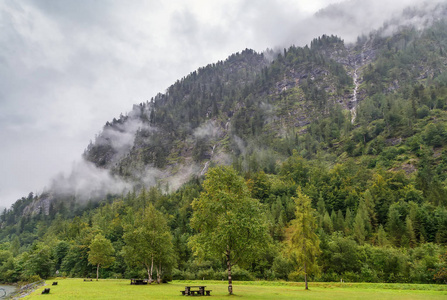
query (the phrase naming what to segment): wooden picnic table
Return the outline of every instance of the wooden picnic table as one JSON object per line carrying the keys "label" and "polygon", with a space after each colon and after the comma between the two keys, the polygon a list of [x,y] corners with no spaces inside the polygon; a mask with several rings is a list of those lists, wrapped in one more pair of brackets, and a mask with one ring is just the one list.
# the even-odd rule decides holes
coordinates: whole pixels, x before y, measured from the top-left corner
{"label": "wooden picnic table", "polygon": [[[180,292],[182,292],[182,295],[189,296],[193,296],[197,295],[206,296],[204,295],[210,296],[210,294],[211,290],[205,290],[206,286],[185,286],[185,290]],[[195,290],[192,289],[196,288],[195,289]]]}
{"label": "wooden picnic table", "polygon": [[148,279],[130,279],[131,281],[131,285],[147,285],[148,283]]}

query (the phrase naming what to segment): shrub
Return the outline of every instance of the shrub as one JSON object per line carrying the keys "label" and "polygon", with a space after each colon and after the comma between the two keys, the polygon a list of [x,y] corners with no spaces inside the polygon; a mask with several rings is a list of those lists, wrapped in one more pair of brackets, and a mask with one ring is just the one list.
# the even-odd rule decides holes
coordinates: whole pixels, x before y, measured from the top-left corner
{"label": "shrub", "polygon": [[[255,279],[253,275],[247,270],[241,268],[237,266],[234,266],[232,269],[232,277],[234,280],[245,281],[251,281]],[[227,276],[227,272],[225,271],[225,275],[226,277]]]}
{"label": "shrub", "polygon": [[418,108],[416,114],[417,114],[417,118],[422,119],[429,115],[429,108],[425,105],[421,106],[423,107]]}
{"label": "shrub", "polygon": [[42,280],[40,276],[38,275],[33,275],[29,276],[23,276],[21,277],[21,281],[28,283],[32,283],[41,281]]}

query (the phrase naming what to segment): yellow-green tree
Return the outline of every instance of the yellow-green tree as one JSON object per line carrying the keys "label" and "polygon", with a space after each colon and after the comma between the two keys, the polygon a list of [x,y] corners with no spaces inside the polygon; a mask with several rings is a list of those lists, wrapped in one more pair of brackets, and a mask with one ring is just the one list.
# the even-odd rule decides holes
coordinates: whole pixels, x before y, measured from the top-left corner
{"label": "yellow-green tree", "polygon": [[231,267],[237,264],[252,262],[271,241],[267,231],[267,226],[261,205],[258,201],[250,197],[250,193],[243,178],[231,167],[217,167],[209,169],[206,179],[203,184],[204,190],[199,197],[192,202],[193,214],[190,225],[198,232],[190,240],[190,244],[195,255],[199,257],[221,257],[226,260],[228,274],[228,293],[233,294]]}
{"label": "yellow-green tree", "polygon": [[89,245],[88,258],[89,263],[97,266],[97,274],[96,281],[99,277],[99,269],[101,265],[105,268],[109,267],[115,260],[114,256],[115,251],[110,240],[109,240],[99,233],[97,234]]}
{"label": "yellow-green tree", "polygon": [[317,257],[321,251],[319,247],[320,242],[316,232],[317,226],[317,222],[315,214],[315,210],[311,206],[311,199],[306,195],[302,193],[300,187],[297,190],[297,195],[294,199],[296,206],[296,218],[292,222],[289,231],[287,242],[287,247],[288,253],[291,259],[297,263],[297,273],[304,275],[305,285],[305,289],[308,290],[308,275],[316,274],[319,270],[317,262]]}
{"label": "yellow-green tree", "polygon": [[142,215],[137,215],[132,224],[126,224],[123,238],[126,245],[123,248],[123,253],[127,264],[133,266],[144,265],[148,275],[148,280],[152,283],[154,267],[157,273],[157,282],[161,282],[162,273],[165,268],[172,266],[175,261],[175,257],[172,239],[172,235],[168,226],[166,217],[150,203]]}

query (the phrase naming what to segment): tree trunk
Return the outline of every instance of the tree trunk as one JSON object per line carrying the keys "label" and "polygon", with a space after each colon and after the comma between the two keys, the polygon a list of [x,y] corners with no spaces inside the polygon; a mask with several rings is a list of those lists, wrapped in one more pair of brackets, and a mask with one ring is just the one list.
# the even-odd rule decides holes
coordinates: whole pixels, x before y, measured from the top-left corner
{"label": "tree trunk", "polygon": [[154,258],[152,255],[151,260],[150,274],[149,277],[149,283],[151,283],[153,279],[152,278],[153,270]]}
{"label": "tree trunk", "polygon": [[228,290],[230,295],[234,294],[233,293],[232,281],[231,270],[230,252],[229,248],[227,245],[226,258],[227,262],[228,276],[228,285],[229,283]]}
{"label": "tree trunk", "polygon": [[150,284],[152,280],[152,266],[149,266],[146,262],[145,264],[148,276],[148,280]]}
{"label": "tree trunk", "polygon": [[157,269],[157,283],[160,284],[161,282],[161,260],[159,263],[159,267]]}
{"label": "tree trunk", "polygon": [[96,281],[98,281],[99,275],[99,269],[100,265],[98,262],[97,267],[97,273],[96,271],[97,274]]}
{"label": "tree trunk", "polygon": [[307,269],[306,262],[304,262],[304,272],[305,286],[305,290],[308,290],[308,286],[307,275]]}
{"label": "tree trunk", "polygon": [[[306,257],[304,260],[304,272],[305,286],[305,290],[308,290],[307,273]],[[306,256],[306,239],[304,239],[302,248],[305,258]],[[305,231],[305,225],[303,221],[303,234]]]}
{"label": "tree trunk", "polygon": [[150,283],[152,278],[151,277],[151,269],[150,268],[146,268],[147,272],[147,279],[149,282]]}

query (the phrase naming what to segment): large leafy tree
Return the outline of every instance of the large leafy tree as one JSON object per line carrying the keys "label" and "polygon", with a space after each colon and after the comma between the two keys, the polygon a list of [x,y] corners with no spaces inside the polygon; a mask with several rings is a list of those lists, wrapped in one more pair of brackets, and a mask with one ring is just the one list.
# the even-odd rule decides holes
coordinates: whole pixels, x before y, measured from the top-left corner
{"label": "large leafy tree", "polygon": [[267,226],[260,202],[251,198],[246,184],[242,177],[238,175],[232,167],[216,167],[209,170],[203,185],[204,189],[200,196],[192,202],[193,214],[190,225],[196,230],[196,234],[190,239],[190,244],[195,255],[201,257],[220,257],[225,258],[228,274],[228,293],[233,294],[231,269],[233,265],[246,263],[254,260],[265,246],[269,244],[270,238],[267,232]]}
{"label": "large leafy tree", "polygon": [[150,203],[142,215],[136,217],[133,224],[128,224],[125,228],[125,232],[123,236],[126,245],[123,250],[126,261],[130,266],[140,265],[144,265],[148,274],[148,281],[153,282],[153,272],[155,266],[157,273],[157,281],[160,282],[164,267],[172,265],[175,259],[171,233],[167,223],[166,217]]}
{"label": "large leafy tree", "polygon": [[293,220],[290,228],[288,240],[288,252],[292,260],[296,262],[298,266],[298,273],[304,274],[305,284],[305,289],[308,290],[308,275],[318,271],[317,256],[321,252],[319,246],[320,241],[316,233],[317,225],[315,214],[315,210],[311,206],[311,199],[306,195],[302,193],[300,187],[297,190],[297,195],[294,199],[296,204],[296,219]]}
{"label": "large leafy tree", "polygon": [[98,280],[99,276],[99,269],[101,265],[105,268],[109,267],[115,260],[114,254],[115,250],[110,240],[109,240],[99,233],[93,239],[89,246],[90,249],[88,253],[88,259],[89,263],[97,266],[96,275],[97,275],[96,280]]}
{"label": "large leafy tree", "polygon": [[38,275],[42,278],[47,278],[51,275],[53,268],[53,261],[51,257],[51,247],[41,242],[39,242],[34,244],[29,252],[25,252],[19,259],[19,264],[22,265],[24,278],[34,275]]}

